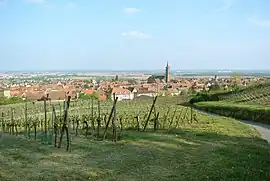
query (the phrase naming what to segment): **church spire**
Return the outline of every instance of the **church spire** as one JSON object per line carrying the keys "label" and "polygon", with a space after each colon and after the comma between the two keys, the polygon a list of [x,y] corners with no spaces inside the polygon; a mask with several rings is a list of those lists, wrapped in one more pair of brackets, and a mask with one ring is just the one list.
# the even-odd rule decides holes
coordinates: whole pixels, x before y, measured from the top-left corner
{"label": "church spire", "polygon": [[165,74],[165,82],[168,83],[170,82],[170,67],[168,61],[167,62]]}

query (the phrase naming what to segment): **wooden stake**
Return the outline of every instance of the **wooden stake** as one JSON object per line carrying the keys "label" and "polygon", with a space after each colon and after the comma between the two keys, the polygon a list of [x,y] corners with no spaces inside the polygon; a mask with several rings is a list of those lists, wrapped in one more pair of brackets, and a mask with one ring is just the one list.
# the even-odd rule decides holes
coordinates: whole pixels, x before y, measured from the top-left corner
{"label": "wooden stake", "polygon": [[27,122],[28,124],[27,115],[27,110],[28,110],[27,106],[27,102],[25,102],[25,113],[24,111],[25,117],[25,135],[27,132]]}
{"label": "wooden stake", "polygon": [[169,129],[170,129],[175,117],[177,110],[177,109],[176,107],[171,118],[169,125]]}
{"label": "wooden stake", "polygon": [[54,134],[54,147],[57,147],[57,143],[58,129],[57,119],[55,107],[56,106],[52,105],[53,118],[53,122]]}
{"label": "wooden stake", "polygon": [[190,120],[192,124],[193,121],[193,110],[192,106],[190,107],[191,111],[191,115]]}
{"label": "wooden stake", "polygon": [[69,96],[68,95],[68,100],[66,106],[64,116],[63,125],[61,131],[60,139],[59,141],[58,148],[61,148],[62,139],[64,134],[64,132],[66,132],[67,140],[67,145],[66,150],[69,151],[70,147],[70,143],[69,132],[68,128],[67,124],[68,125],[67,121],[68,117],[68,113],[70,102],[71,97]]}
{"label": "wooden stake", "polygon": [[153,101],[151,108],[149,112],[148,117],[144,126],[143,132],[144,131],[145,131],[146,128],[150,119],[152,111],[153,111],[155,103],[156,103],[157,97],[158,96],[156,96]]}
{"label": "wooden stake", "polygon": [[157,131],[158,127],[158,122],[159,112],[158,112],[154,119],[154,131]]}
{"label": "wooden stake", "polygon": [[[113,115],[112,125],[113,127],[113,136],[115,143],[117,141],[117,137],[116,122],[117,117],[116,114],[116,105],[114,106]],[[116,99],[115,94],[113,94],[114,101]]]}
{"label": "wooden stake", "polygon": [[95,99],[91,98],[91,116],[92,130],[92,135],[94,135],[95,131],[94,115],[94,100]]}
{"label": "wooden stake", "polygon": [[5,128],[4,117],[4,112],[2,112],[1,115],[1,129],[2,127],[1,131],[1,135],[5,132]]}
{"label": "wooden stake", "polygon": [[114,99],[113,107],[112,108],[107,122],[105,128],[103,135],[103,140],[106,138],[107,130],[111,119],[114,111],[114,108],[117,102],[118,98],[117,96],[115,100]]}
{"label": "wooden stake", "polygon": [[47,139],[47,107],[46,98],[44,101],[44,130],[45,136]]}
{"label": "wooden stake", "polygon": [[100,126],[101,122],[100,107],[100,102],[98,99],[98,119],[97,120],[98,124],[97,133],[97,137],[99,137],[100,131],[100,127],[101,125]]}
{"label": "wooden stake", "polygon": [[14,115],[14,110],[11,106],[11,121],[10,130],[10,134],[14,134],[14,117],[13,119]]}

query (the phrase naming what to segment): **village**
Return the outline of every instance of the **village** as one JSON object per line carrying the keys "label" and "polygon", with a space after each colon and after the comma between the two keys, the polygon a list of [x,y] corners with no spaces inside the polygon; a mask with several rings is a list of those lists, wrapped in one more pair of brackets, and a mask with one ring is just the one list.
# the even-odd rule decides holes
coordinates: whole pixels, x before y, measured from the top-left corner
{"label": "village", "polygon": [[8,98],[13,97],[19,97],[25,100],[34,101],[47,99],[48,100],[65,100],[69,95],[74,100],[78,99],[84,95],[94,95],[101,101],[113,100],[113,93],[117,96],[119,101],[124,100],[131,100],[144,97],[165,96],[175,96],[185,94],[191,91],[195,92],[208,91],[216,86],[220,89],[228,89],[233,85],[237,84],[239,86],[245,86],[264,78],[240,78],[242,77],[220,78],[217,76],[205,78],[207,77],[198,78],[184,77],[175,79],[171,78],[170,67],[169,63],[167,62],[164,75],[151,75],[145,80],[136,79],[126,80],[119,80],[118,76],[117,74],[113,80],[103,80],[97,81],[93,79],[89,80],[81,79],[54,79],[50,82],[42,81],[26,81],[19,83],[14,83],[6,81],[2,83],[0,90],[0,96]]}

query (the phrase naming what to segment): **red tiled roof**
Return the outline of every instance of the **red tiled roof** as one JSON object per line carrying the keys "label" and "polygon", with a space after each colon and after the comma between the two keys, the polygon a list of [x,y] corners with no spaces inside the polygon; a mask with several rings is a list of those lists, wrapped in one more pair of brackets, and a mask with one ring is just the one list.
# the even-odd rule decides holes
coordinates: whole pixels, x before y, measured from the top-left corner
{"label": "red tiled roof", "polygon": [[20,90],[11,90],[10,93],[11,96],[21,96],[22,95],[24,91]]}
{"label": "red tiled roof", "polygon": [[107,96],[106,95],[101,93],[99,96],[99,100],[102,101],[106,101],[107,100]]}
{"label": "red tiled roof", "polygon": [[123,94],[130,94],[131,92],[127,89],[126,89],[119,87],[115,87],[113,88],[111,93],[113,94],[114,93],[118,95]]}
{"label": "red tiled roof", "polygon": [[96,91],[94,90],[84,90],[82,91],[86,94],[92,94]]}
{"label": "red tiled roof", "polygon": [[25,92],[23,95],[26,99],[31,100],[36,100],[40,99],[44,96],[45,96],[44,92],[42,91],[31,91],[29,92]]}

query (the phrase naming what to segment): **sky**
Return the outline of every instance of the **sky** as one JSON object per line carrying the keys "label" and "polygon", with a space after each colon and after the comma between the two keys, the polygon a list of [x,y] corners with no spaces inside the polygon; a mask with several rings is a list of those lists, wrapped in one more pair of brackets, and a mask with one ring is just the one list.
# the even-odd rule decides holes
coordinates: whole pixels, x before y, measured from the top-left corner
{"label": "sky", "polygon": [[189,69],[269,69],[270,61],[270,0],[264,0],[75,0],[0,0],[0,59],[1,63],[0,70],[143,70],[164,69],[167,60],[173,69],[181,70]]}

